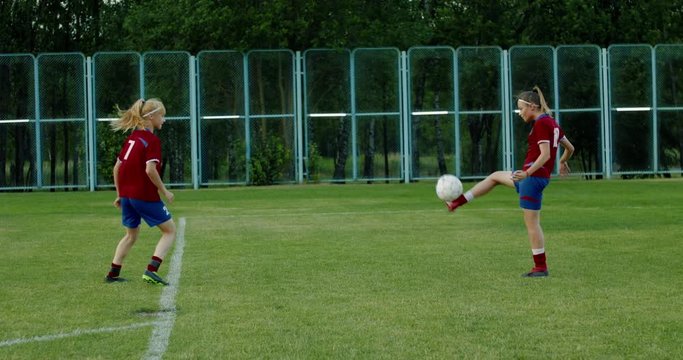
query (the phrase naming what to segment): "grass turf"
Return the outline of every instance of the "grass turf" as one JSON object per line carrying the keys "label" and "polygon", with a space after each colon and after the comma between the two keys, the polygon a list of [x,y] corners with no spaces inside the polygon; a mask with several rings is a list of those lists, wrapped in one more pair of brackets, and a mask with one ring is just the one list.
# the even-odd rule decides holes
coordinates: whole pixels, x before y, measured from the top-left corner
{"label": "grass turf", "polygon": [[[526,234],[514,190],[499,188],[450,215],[435,197],[432,183],[281,186],[176,191],[176,202],[169,206],[176,220],[186,218],[183,266],[176,303],[177,313],[165,358],[509,358],[681,358],[679,342],[683,327],[682,246],[683,180],[630,181],[554,181],[546,191],[542,218],[551,277],[544,279],[521,279],[520,274],[533,266]],[[162,290],[140,280],[160,233],[145,226],[121,273],[130,283],[103,284],[115,246],[123,233],[117,210],[111,206],[114,192],[0,193],[0,245],[3,250],[0,279],[0,358],[140,358],[146,353],[151,333]],[[77,331],[119,327],[117,331],[72,335]],[[160,271],[163,276],[170,267],[170,253]],[[28,339],[25,344],[1,345],[15,339]],[[41,342],[39,336],[70,335]]]}

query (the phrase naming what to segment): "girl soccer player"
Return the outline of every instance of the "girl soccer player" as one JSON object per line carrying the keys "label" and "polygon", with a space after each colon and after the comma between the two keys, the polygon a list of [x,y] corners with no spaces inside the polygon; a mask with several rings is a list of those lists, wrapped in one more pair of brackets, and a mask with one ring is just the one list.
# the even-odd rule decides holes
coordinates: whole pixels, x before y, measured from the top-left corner
{"label": "girl soccer player", "polygon": [[156,99],[145,100],[140,98],[128,110],[119,114],[120,118],[111,125],[113,129],[125,132],[132,129],[131,135],[124,141],[113,170],[113,176],[117,194],[114,205],[122,211],[122,223],[125,228],[126,233],[117,246],[110,270],[104,281],[112,283],[126,280],[119,276],[124,259],[136,241],[140,231],[139,226],[142,218],[150,227],[157,226],[162,234],[147,269],[142,276],[143,280],[153,284],[168,285],[156,272],[175,239],[176,228],[170,213],[160,198],[159,193],[162,193],[169,203],[173,202],[174,194],[167,190],[159,174],[161,166],[161,144],[159,139],[154,133],[154,129],[160,130],[165,121],[165,108],[162,102]]}
{"label": "girl soccer player", "polygon": [[554,168],[558,145],[563,147],[564,151],[560,159],[560,175],[566,175],[571,171],[567,163],[574,151],[573,146],[555,120],[540,89],[536,85],[532,91],[525,91],[518,96],[517,105],[520,116],[525,123],[532,123],[532,127],[528,137],[528,149],[522,169],[511,172],[507,171],[497,171],[493,173],[458,198],[446,204],[450,212],[478,197],[485,195],[498,185],[514,187],[519,195],[520,206],[523,210],[525,223],[532,251],[534,266],[529,272],[522,274],[526,277],[544,277],[549,275],[546,262],[544,233],[540,225],[540,213],[543,190],[549,184],[551,172]]}

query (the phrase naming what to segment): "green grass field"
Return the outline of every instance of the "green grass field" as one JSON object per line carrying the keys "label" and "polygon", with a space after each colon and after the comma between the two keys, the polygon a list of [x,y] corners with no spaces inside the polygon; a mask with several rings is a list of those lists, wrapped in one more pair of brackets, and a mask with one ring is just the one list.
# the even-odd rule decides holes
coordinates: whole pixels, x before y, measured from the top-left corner
{"label": "green grass field", "polygon": [[[170,206],[177,224],[184,218],[182,262],[179,281],[169,288],[152,287],[140,279],[160,233],[145,226],[121,273],[132,281],[107,285],[103,281],[122,230],[118,211],[111,205],[114,192],[0,193],[0,359],[143,359],[159,348],[166,359],[311,359],[602,358],[682,359],[681,337],[683,333],[683,180],[554,181],[546,191],[542,221],[551,276],[542,280],[519,277],[532,266],[529,244],[514,191],[502,187],[450,215],[434,195],[433,182],[406,184],[315,185],[187,190],[176,190],[176,202]],[[166,277],[175,264],[170,253],[159,272]],[[171,299],[176,311],[166,311],[163,300]],[[168,341],[160,345],[156,334],[166,331]]]}

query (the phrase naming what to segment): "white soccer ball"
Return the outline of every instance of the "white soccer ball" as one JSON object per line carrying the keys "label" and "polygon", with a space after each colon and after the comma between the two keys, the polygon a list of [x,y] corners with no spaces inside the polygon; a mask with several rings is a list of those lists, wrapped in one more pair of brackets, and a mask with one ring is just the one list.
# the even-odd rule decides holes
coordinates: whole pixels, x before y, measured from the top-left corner
{"label": "white soccer ball", "polygon": [[457,198],[461,195],[463,191],[463,187],[461,181],[455,176],[448,174],[441,176],[438,180],[436,186],[436,194],[438,198],[444,201],[451,201]]}

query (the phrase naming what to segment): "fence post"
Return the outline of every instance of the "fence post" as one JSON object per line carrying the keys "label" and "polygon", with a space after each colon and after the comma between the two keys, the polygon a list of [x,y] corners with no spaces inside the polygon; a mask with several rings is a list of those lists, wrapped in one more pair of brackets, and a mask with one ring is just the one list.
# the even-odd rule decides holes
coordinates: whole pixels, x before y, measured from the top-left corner
{"label": "fence post", "polygon": [[651,103],[652,115],[652,127],[653,149],[653,172],[656,176],[659,172],[659,144],[658,137],[659,139],[658,122],[657,99],[657,79],[656,56],[656,52],[653,48],[651,51],[651,67],[652,99]]}
{"label": "fence post", "polygon": [[612,171],[611,138],[611,106],[609,94],[609,65],[607,49],[603,48],[602,50],[601,59],[602,64],[601,69],[601,80],[602,106],[603,111],[602,122],[603,140],[604,138],[603,148],[604,174],[607,179],[611,178]]}
{"label": "fence post", "polygon": [[358,180],[358,165],[357,136],[357,119],[356,115],[357,111],[356,100],[356,95],[355,91],[356,87],[355,67],[356,57],[352,55],[350,63],[350,87],[351,127],[351,148],[352,170],[352,181]]}
{"label": "fence post", "polygon": [[[557,47],[553,47],[553,82],[554,86],[553,93],[554,106],[552,110],[554,117],[560,126],[563,126],[562,123],[560,108],[559,82],[558,59],[557,51]],[[557,150],[555,161],[555,168],[548,170],[559,175],[560,160],[561,156],[561,152]]]}
{"label": "fence post", "polygon": [[39,72],[38,61],[36,57],[33,62],[34,68],[34,79],[35,115],[35,124],[36,130],[35,134],[36,150],[36,185],[38,189],[42,188],[43,183],[42,162],[42,141],[40,116],[41,118],[40,109]]}
{"label": "fence post", "polygon": [[400,90],[401,99],[399,109],[400,107],[400,115],[403,131],[401,132],[402,136],[402,149],[404,176],[404,183],[409,183],[411,178],[411,166],[410,133],[410,107],[408,101],[408,57],[406,51],[401,51],[400,56]]}
{"label": "fence post", "polygon": [[243,53],[243,77],[244,99],[245,138],[245,184],[248,185],[251,181],[250,177],[251,167],[251,156],[250,119],[250,109],[249,66],[249,58],[248,60],[249,53]]}
{"label": "fence post", "polygon": [[195,56],[189,56],[189,75],[190,79],[189,83],[190,89],[189,88],[190,96],[190,122],[191,144],[191,161],[192,183],[195,190],[199,188],[198,163],[199,159],[198,154],[198,119],[197,114],[198,110],[197,105],[197,77],[196,64],[197,64]]}
{"label": "fence post", "polygon": [[304,180],[304,169],[303,165],[304,161],[304,146],[303,135],[303,128],[304,124],[303,117],[303,110],[302,99],[304,95],[302,91],[302,85],[303,71],[302,66],[303,58],[300,51],[296,51],[295,56],[295,102],[294,107],[295,116],[294,123],[295,129],[296,151],[296,179],[297,183],[302,184]]}
{"label": "fence post", "polygon": [[513,170],[512,157],[512,146],[511,114],[512,110],[511,101],[511,89],[510,69],[509,54],[508,50],[503,50],[501,55],[503,64],[502,74],[503,102],[503,154],[504,152],[503,165],[505,170]]}
{"label": "fence post", "polygon": [[96,172],[95,156],[96,148],[95,143],[96,121],[94,114],[93,87],[92,58],[87,56],[85,65],[86,67],[86,116],[87,152],[88,164],[89,164],[87,173],[90,191],[94,191],[96,186],[97,170]]}

